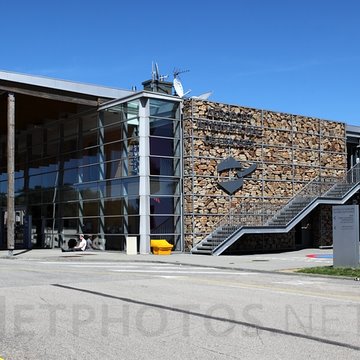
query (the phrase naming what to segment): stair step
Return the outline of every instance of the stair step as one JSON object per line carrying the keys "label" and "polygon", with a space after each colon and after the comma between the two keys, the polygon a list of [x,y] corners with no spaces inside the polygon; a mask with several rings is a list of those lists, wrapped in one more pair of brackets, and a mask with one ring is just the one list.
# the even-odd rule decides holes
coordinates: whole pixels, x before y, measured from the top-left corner
{"label": "stair step", "polygon": [[207,255],[211,255],[212,253],[211,251],[207,251],[194,249],[190,252],[193,254],[198,254]]}
{"label": "stair step", "polygon": [[223,240],[212,242],[206,242],[205,244],[212,247],[215,247],[222,243],[225,239]]}

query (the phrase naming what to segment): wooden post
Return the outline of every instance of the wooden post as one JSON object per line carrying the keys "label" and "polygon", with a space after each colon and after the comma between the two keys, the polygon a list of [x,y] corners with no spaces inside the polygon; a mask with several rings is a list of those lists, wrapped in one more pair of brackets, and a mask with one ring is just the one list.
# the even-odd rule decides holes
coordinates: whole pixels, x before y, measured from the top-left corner
{"label": "wooden post", "polygon": [[15,97],[13,93],[9,93],[8,96],[7,123],[7,162],[8,184],[7,209],[7,245],[9,256],[13,256],[13,252],[15,245],[14,226],[15,228],[15,199],[14,192],[15,154]]}

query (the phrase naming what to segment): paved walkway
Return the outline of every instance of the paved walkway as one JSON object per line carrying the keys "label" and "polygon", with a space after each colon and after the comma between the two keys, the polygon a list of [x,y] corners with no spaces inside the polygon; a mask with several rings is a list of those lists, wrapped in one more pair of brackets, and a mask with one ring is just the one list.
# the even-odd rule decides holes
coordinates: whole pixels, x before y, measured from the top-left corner
{"label": "paved walkway", "polygon": [[[296,251],[278,253],[234,256],[217,256],[195,255],[174,252],[169,255],[155,255],[151,254],[145,255],[127,255],[126,253],[111,251],[93,251],[66,253],[62,253],[60,249],[35,249],[30,251],[22,250],[14,250],[12,260],[16,261],[18,259],[24,260],[65,261],[81,261],[88,262],[92,261],[107,262],[128,262],[126,261],[172,263],[188,265],[235,269],[240,269],[258,271],[283,271],[306,267],[323,266],[328,266],[333,264],[332,253],[332,249],[307,249]],[[0,259],[8,259],[8,251],[0,251]]]}

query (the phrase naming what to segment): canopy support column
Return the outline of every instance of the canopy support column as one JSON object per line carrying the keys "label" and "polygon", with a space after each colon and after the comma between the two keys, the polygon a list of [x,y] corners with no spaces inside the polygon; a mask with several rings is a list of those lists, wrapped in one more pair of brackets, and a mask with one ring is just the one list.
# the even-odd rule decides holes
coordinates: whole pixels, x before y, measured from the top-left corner
{"label": "canopy support column", "polygon": [[7,225],[7,241],[8,255],[13,257],[13,252],[15,245],[14,226],[15,228],[15,200],[14,191],[15,175],[14,177],[15,169],[15,102],[15,97],[13,93],[8,93],[7,121],[7,168],[8,178],[7,211],[7,217],[6,221]]}

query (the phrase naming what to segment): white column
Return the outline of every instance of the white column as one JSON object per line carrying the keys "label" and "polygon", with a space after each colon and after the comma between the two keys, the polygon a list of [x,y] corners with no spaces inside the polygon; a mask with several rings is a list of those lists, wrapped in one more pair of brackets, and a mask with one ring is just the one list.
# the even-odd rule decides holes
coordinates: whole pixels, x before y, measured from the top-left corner
{"label": "white column", "polygon": [[140,202],[139,207],[140,225],[139,223],[140,243],[140,254],[146,254],[150,253],[150,208],[149,204],[150,196],[150,180],[149,175],[150,171],[149,162],[149,151],[150,153],[149,144],[149,100],[144,98],[140,100],[139,117],[139,200]]}

